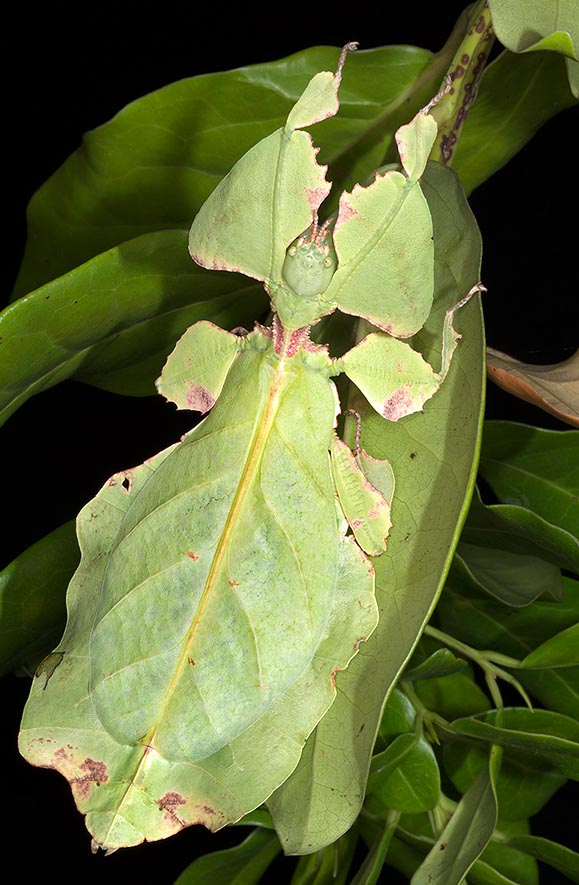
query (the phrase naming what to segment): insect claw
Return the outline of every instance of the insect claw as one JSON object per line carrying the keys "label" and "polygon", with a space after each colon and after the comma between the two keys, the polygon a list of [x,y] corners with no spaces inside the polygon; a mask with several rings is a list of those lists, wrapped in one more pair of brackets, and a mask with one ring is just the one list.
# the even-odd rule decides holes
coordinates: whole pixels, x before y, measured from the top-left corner
{"label": "insect claw", "polygon": [[343,415],[351,415],[355,418],[356,422],[355,443],[354,454],[358,455],[360,451],[361,433],[361,417],[359,413],[355,410],[350,408],[345,411]]}

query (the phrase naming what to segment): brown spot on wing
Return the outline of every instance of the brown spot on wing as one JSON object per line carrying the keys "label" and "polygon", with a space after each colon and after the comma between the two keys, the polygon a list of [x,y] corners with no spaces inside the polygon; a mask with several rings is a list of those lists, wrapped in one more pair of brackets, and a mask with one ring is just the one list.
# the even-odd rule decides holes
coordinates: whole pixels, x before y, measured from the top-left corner
{"label": "brown spot on wing", "polygon": [[215,398],[206,388],[192,382],[186,395],[186,401],[188,408],[201,412],[203,414],[209,410],[215,404]]}

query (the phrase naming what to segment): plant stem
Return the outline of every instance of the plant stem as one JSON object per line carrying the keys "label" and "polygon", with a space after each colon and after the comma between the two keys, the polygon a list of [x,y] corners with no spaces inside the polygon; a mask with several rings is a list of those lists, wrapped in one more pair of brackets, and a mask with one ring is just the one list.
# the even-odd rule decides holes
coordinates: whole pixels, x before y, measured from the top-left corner
{"label": "plant stem", "polygon": [[487,0],[477,0],[472,9],[466,33],[455,54],[447,74],[452,82],[451,88],[431,111],[438,124],[438,135],[429,158],[451,166],[454,153],[466,115],[476,96],[478,85],[494,40],[491,16]]}

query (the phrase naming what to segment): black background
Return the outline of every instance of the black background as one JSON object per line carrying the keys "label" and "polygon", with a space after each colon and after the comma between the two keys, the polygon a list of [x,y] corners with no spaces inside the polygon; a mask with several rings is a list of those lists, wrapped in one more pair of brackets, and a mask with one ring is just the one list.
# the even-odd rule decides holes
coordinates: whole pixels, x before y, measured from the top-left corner
{"label": "black background", "polygon": [[[105,122],[129,101],[180,78],[276,59],[315,44],[339,45],[357,39],[362,49],[392,43],[410,43],[438,51],[464,4],[449,0],[435,4],[353,4],[347,15],[328,9],[276,4],[267,14],[254,7],[210,8],[184,3],[126,3],[113,6],[55,3],[42,9],[13,6],[3,19],[2,74],[2,294],[6,304],[25,246],[25,206],[33,193],[79,144],[83,132]],[[484,300],[488,339],[492,346],[533,362],[555,362],[568,356],[578,347],[576,178],[577,112],[573,109],[547,124],[513,162],[472,195],[471,200],[485,243],[483,279],[489,290]],[[2,428],[3,529],[0,566],[56,526],[73,517],[111,473],[139,462],[177,439],[191,422],[154,398],[128,399],[70,381],[29,400]],[[191,828],[168,841],[119,852],[109,858],[90,856],[89,839],[65,782],[57,773],[30,768],[16,753],[18,719],[28,690],[27,682],[10,676],[3,680],[2,776],[4,789],[3,860],[14,859],[25,883],[39,876],[65,884],[106,878],[107,882],[171,883],[198,851],[214,850],[237,841],[244,831],[232,830],[210,837],[202,828]],[[535,830],[576,848],[576,813],[570,812],[573,793],[567,788],[541,813]],[[565,430],[559,422],[489,386],[487,414]],[[546,871],[543,882],[565,882],[564,878]]]}

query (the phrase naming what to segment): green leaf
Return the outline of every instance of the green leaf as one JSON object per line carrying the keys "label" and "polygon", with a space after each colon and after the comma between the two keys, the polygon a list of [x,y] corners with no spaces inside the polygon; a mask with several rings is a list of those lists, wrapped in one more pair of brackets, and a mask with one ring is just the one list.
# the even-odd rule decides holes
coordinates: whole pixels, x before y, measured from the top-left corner
{"label": "green leaf", "polygon": [[579,541],[572,533],[549,522],[525,506],[510,504],[483,505],[478,494],[473,499],[463,534],[466,543],[489,547],[495,550],[519,553],[527,555],[536,550],[541,559],[572,571],[579,570]]}
{"label": "green leaf", "polygon": [[497,821],[498,807],[495,786],[496,766],[500,759],[500,754],[495,747],[486,767],[465,793],[437,841],[411,880],[411,885],[458,885],[488,844]]}
{"label": "green leaf", "polygon": [[208,317],[225,325],[253,324],[253,319],[265,306],[264,294],[260,287],[238,278],[234,283],[228,275],[209,274],[196,266],[187,255],[187,236],[185,231],[166,231],[146,235],[103,254],[9,306],[0,316],[0,422],[4,421],[29,397],[58,383],[71,375],[109,389],[140,394],[155,392],[153,383],[176,339],[197,319]]}
{"label": "green leaf", "polygon": [[[507,0],[489,0],[494,29],[499,40],[507,47],[517,53],[523,53],[537,51],[550,51],[562,54],[566,59],[568,73],[571,84],[576,86],[579,55],[579,24],[576,5],[572,0]],[[575,95],[579,97],[579,92],[575,90]]]}
{"label": "green leaf", "polygon": [[351,885],[375,885],[379,882],[380,875],[384,866],[389,848],[396,830],[399,816],[395,815],[388,819],[381,835],[374,843],[360,869],[351,881]]}
{"label": "green leaf", "polygon": [[468,675],[458,673],[437,679],[432,679],[418,682],[415,687],[416,694],[429,710],[435,711],[448,720],[483,712],[489,708],[490,704],[488,698],[475,682],[471,670]]}
{"label": "green leaf", "polygon": [[[479,303],[474,299],[456,317],[462,338],[446,381],[424,413],[415,414],[395,424],[385,422],[361,400],[351,403],[362,415],[362,445],[373,457],[389,459],[396,476],[397,487],[393,505],[393,528],[386,553],[375,560],[380,625],[345,672],[337,674],[337,698],[309,741],[297,770],[267,802],[286,853],[307,853],[331,842],[352,825],[361,808],[371,756],[385,698],[410,657],[422,629],[434,609],[464,517],[473,481],[482,406],[482,329]],[[416,340],[431,362],[439,352],[444,314],[479,280],[480,237],[457,178],[448,170],[433,163],[427,170],[423,184],[434,222],[436,309]]]}
{"label": "green leaf", "polygon": [[579,541],[567,531],[549,523],[527,508],[511,505],[483,505],[477,494],[473,499],[458,551],[475,581],[483,589],[510,605],[519,606],[527,605],[544,592],[560,599],[562,591],[560,567],[579,571]]}
{"label": "green leaf", "polygon": [[174,885],[213,885],[217,882],[229,883],[227,885],[258,885],[270,865],[281,849],[276,833],[262,828],[257,828],[241,843],[236,847],[203,855],[191,863],[180,875]]}
{"label": "green leaf", "polygon": [[484,71],[475,102],[469,109],[456,150],[453,167],[460,177],[468,194],[508,163],[550,118],[576,103],[570,90],[564,60],[559,56],[549,53],[518,55],[505,51]]}
{"label": "green leaf", "polygon": [[395,772],[404,759],[412,750],[416,745],[419,737],[413,733],[406,733],[397,736],[384,751],[378,753],[373,756],[368,781],[367,792],[372,793]]}
{"label": "green leaf", "polygon": [[508,844],[512,847],[524,852],[542,862],[548,864],[568,877],[572,882],[579,883],[579,854],[564,846],[541,837],[529,835],[519,835],[511,838]]}
{"label": "green leaf", "polygon": [[521,662],[521,666],[527,668],[549,668],[566,667],[579,664],[579,623],[551,638],[537,648]]}
{"label": "green leaf", "polygon": [[[565,775],[545,761],[542,757],[537,757],[530,753],[523,753],[505,745],[501,768],[496,781],[497,795],[502,819],[507,821],[518,820],[538,812],[567,779]],[[458,790],[465,792],[486,767],[488,756],[488,745],[445,740],[443,746],[444,769]],[[496,711],[492,711],[484,715],[492,720],[496,717]],[[504,714],[508,722],[511,720],[513,713],[509,711]]]}
{"label": "green leaf", "polygon": [[[447,583],[436,613],[442,628],[463,641],[478,648],[488,648],[518,659],[524,658],[545,640],[579,621],[579,584],[564,577],[565,596],[561,602],[554,602],[539,600],[526,608],[518,609],[509,608],[477,590],[476,585],[470,581],[467,572],[459,568],[456,560],[451,569]],[[579,720],[579,667],[537,671],[517,670],[517,678],[544,706]],[[426,683],[419,687],[421,696]]]}
{"label": "green leaf", "polygon": [[520,880],[514,880],[505,876],[500,872],[490,865],[483,861],[479,860],[470,868],[468,881],[473,885],[521,885]]}
{"label": "green leaf", "polygon": [[[82,145],[33,197],[29,210],[29,239],[16,291],[19,296],[65,273],[105,250],[141,235],[165,229],[189,229],[194,216],[216,185],[246,151],[285,122],[290,110],[315,73],[336,68],[340,49],[316,46],[279,61],[181,80],[132,102],[109,122],[86,134]],[[379,152],[365,168],[364,175],[379,166],[396,127],[403,120],[389,121],[403,101],[405,113],[414,113],[420,105],[407,110],[406,98],[413,98],[416,78],[422,74],[427,93],[417,97],[428,101],[444,74],[446,57],[438,58],[422,48],[394,46],[357,52],[348,58],[341,89],[342,116],[319,124],[322,163],[334,163],[351,147],[359,157],[361,141],[365,152]],[[364,134],[369,133],[370,143],[364,144]]]}
{"label": "green leaf", "polygon": [[0,572],[0,673],[5,673],[15,669],[34,659],[47,655],[61,636],[65,622],[65,591],[80,558],[73,520],[58,528],[23,552]]}
{"label": "green leaf", "polygon": [[496,711],[492,711],[479,718],[463,718],[450,723],[449,728],[453,733],[497,744],[509,750],[511,756],[515,754],[528,755],[533,759],[539,758],[559,771],[568,778],[579,779],[579,723],[568,717],[546,710],[530,710],[523,708],[506,708],[503,712],[502,725],[496,725],[498,720]]}
{"label": "green leaf", "polygon": [[297,863],[290,885],[344,885],[349,879],[349,871],[358,840],[358,833],[354,830],[350,830],[336,842],[313,854],[302,856]]}
{"label": "green leaf", "polygon": [[[539,885],[539,873],[537,864],[535,860],[507,843],[492,840],[486,848],[477,864],[484,862],[519,885]],[[500,819],[498,827],[502,836],[528,835],[530,829],[529,820],[508,821]]]}
{"label": "green leaf", "polygon": [[472,583],[485,592],[508,605],[515,607],[526,606],[544,594],[560,599],[561,573],[557,567],[539,558],[515,552],[495,549],[460,541],[455,561],[468,575]]}
{"label": "green leaf", "polygon": [[411,681],[427,679],[435,679],[444,677],[454,673],[460,672],[468,667],[467,662],[462,659],[457,658],[449,649],[441,648],[436,651],[424,661],[411,669],[404,671],[403,679]]}
{"label": "green leaf", "polygon": [[[69,622],[58,652],[62,657],[44,690],[36,679],[24,716],[20,745],[23,755],[35,764],[56,768],[67,777],[97,845],[114,848],[165,837],[194,822],[216,830],[262,804],[297,765],[306,738],[335,698],[335,673],[346,666],[377,621],[371,568],[352,538],[340,534],[328,456],[337,402],[328,375],[329,358],[323,349],[276,362],[271,337],[259,330],[243,338],[220,397],[208,417],[179,443],[134,470],[114,476],[80,514],[78,522],[83,560],[68,593]],[[195,379],[196,360],[204,357],[191,352],[191,373]]]}
{"label": "green leaf", "polygon": [[565,530],[579,540],[579,508],[577,501],[579,494],[579,432],[574,430],[562,431],[553,431],[505,421],[487,421],[485,425],[481,455],[480,472],[501,502],[528,508],[553,525]]}
{"label": "green leaf", "polygon": [[[415,737],[412,745],[408,741],[409,735],[400,735],[384,752],[373,757],[368,784],[368,793],[365,805],[371,813],[385,815],[390,808],[409,814],[416,814],[434,808],[440,799],[440,774],[437,762],[430,744],[422,737]],[[407,748],[401,748],[403,743],[408,743]]]}
{"label": "green leaf", "polygon": [[379,736],[382,741],[387,741],[391,738],[398,735],[413,731],[416,717],[416,712],[411,702],[405,694],[397,688],[394,688],[389,696],[381,717],[379,728]]}

